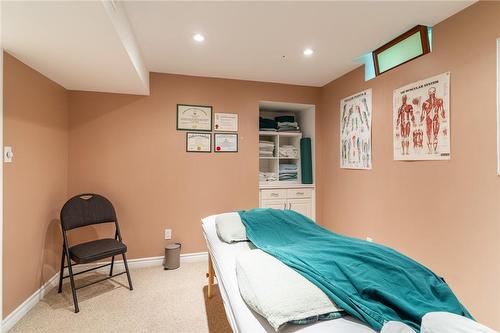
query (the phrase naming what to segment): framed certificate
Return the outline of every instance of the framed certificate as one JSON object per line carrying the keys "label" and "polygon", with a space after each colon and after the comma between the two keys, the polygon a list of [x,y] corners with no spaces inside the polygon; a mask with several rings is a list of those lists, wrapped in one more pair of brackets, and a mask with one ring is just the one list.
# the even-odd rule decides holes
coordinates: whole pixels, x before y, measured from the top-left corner
{"label": "framed certificate", "polygon": [[200,131],[212,131],[212,106],[207,106],[193,105],[177,104],[177,130]]}
{"label": "framed certificate", "polygon": [[238,114],[230,113],[215,113],[214,118],[214,130],[216,131],[233,132],[237,132],[238,130]]}
{"label": "framed certificate", "polygon": [[238,152],[238,134],[232,133],[214,133],[214,152],[218,153],[229,152]]}
{"label": "framed certificate", "polygon": [[206,133],[186,132],[186,152],[196,152],[211,153],[211,133]]}

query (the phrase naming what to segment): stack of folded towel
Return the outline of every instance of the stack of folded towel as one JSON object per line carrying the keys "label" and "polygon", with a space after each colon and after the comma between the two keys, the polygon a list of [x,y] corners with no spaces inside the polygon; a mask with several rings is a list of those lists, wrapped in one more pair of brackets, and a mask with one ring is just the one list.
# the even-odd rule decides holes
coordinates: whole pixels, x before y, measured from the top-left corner
{"label": "stack of folded towel", "polygon": [[279,179],[280,181],[289,180],[296,180],[297,178],[297,165],[295,164],[280,164],[279,167]]}
{"label": "stack of folded towel", "polygon": [[290,132],[290,131],[294,132],[298,132],[299,131],[299,127],[297,122],[295,121],[295,117],[293,116],[279,116],[274,118],[277,123],[277,128],[279,132],[285,131]]}
{"label": "stack of folded towel", "polygon": [[290,145],[283,145],[279,147],[279,157],[286,158],[294,158],[294,159],[298,158],[299,154],[299,150],[294,146]]}
{"label": "stack of folded towel", "polygon": [[268,119],[260,117],[259,118],[259,130],[262,131],[276,131],[277,129],[277,125],[276,121],[272,119]]}
{"label": "stack of folded towel", "polygon": [[259,172],[259,181],[262,182],[277,181],[276,174],[272,172],[261,172],[263,171]]}
{"label": "stack of folded towel", "polygon": [[259,141],[259,156],[262,157],[273,157],[274,155],[275,143],[270,141]]}

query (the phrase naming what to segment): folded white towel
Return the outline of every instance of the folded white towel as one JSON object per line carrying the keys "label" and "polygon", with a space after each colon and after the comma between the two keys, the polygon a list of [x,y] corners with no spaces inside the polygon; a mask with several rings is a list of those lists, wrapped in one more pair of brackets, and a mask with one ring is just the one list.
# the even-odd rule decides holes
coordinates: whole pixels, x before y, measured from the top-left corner
{"label": "folded white towel", "polygon": [[239,290],[243,299],[250,308],[264,317],[276,331],[283,325],[292,320],[299,320],[328,313],[343,311],[319,288],[294,270],[277,259],[261,250],[257,249],[241,253],[236,260],[236,272]]}
{"label": "folded white towel", "polygon": [[259,172],[259,181],[262,182],[276,181],[277,179],[277,177],[275,173],[271,172]]}
{"label": "folded white towel", "polygon": [[299,153],[298,149],[294,146],[288,145],[283,145],[279,147],[279,155],[280,157],[291,158],[298,158]]}

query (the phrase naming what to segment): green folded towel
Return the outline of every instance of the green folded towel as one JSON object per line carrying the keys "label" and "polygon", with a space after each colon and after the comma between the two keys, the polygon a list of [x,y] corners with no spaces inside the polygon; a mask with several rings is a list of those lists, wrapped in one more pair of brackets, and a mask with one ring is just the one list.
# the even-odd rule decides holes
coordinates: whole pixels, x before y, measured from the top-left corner
{"label": "green folded towel", "polygon": [[293,116],[277,116],[279,117],[275,117],[275,121],[278,122],[291,122],[291,123],[295,122],[295,117]]}

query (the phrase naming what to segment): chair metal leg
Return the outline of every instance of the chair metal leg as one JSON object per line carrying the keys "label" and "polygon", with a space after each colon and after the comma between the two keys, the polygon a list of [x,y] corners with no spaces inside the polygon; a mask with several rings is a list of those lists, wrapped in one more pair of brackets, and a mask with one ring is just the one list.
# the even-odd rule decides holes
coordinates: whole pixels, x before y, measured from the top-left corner
{"label": "chair metal leg", "polygon": [[130,274],[126,257],[125,253],[122,254],[122,255],[126,272],[128,280],[129,288],[131,290],[133,290],[133,288],[131,279]]}
{"label": "chair metal leg", "polygon": [[68,259],[67,261],[68,263],[68,269],[70,280],[71,287],[72,291],[73,301],[74,303],[75,313],[79,313],[79,309],[76,291],[73,274],[72,268],[71,261],[68,251],[66,251],[66,255]]}
{"label": "chair metal leg", "polygon": [[59,282],[58,293],[61,293],[62,291],[62,286],[64,273],[64,269],[65,251],[64,247],[63,245],[62,252],[62,257],[61,262],[60,273]]}
{"label": "chair metal leg", "polygon": [[113,268],[115,256],[113,256],[111,262],[110,270],[109,275],[110,276],[112,276],[113,272]]}

